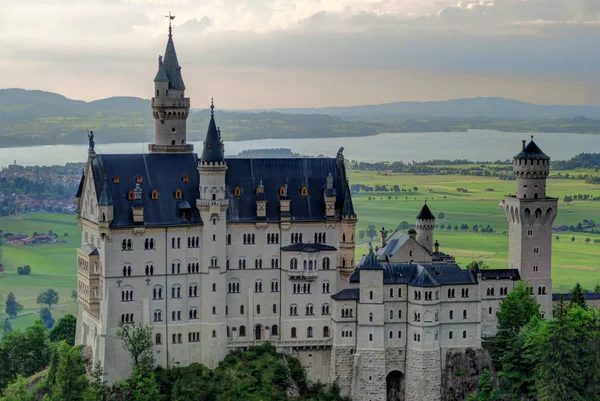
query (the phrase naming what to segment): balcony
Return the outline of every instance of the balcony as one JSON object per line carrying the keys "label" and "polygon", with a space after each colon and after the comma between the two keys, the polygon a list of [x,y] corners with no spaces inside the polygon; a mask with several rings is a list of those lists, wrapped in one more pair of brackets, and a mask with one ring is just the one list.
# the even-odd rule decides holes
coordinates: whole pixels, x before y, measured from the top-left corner
{"label": "balcony", "polygon": [[288,277],[293,280],[302,280],[315,281],[318,276],[318,272],[315,270],[289,270],[288,273]]}

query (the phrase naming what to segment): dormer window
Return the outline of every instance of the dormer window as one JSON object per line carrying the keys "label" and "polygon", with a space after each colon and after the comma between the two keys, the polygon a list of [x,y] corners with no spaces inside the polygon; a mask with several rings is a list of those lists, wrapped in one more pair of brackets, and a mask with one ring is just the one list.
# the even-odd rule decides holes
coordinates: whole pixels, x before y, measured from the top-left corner
{"label": "dormer window", "polygon": [[143,179],[141,175],[138,175],[136,178],[136,182],[139,183],[143,182]]}
{"label": "dormer window", "polygon": [[134,190],[130,190],[132,191],[129,191],[128,196],[128,200],[132,201],[135,200],[135,194]]}
{"label": "dormer window", "polygon": [[241,195],[241,190],[239,186],[236,186],[234,190],[234,196],[236,197],[240,197]]}
{"label": "dormer window", "polygon": [[114,176],[112,179],[113,183],[119,183],[120,181],[120,180],[119,176]]}
{"label": "dormer window", "polygon": [[158,195],[159,195],[157,190],[155,188],[151,193],[151,198],[152,200],[156,200],[158,199]]}
{"label": "dormer window", "polygon": [[281,197],[285,196],[285,186],[281,186],[279,190],[279,196]]}
{"label": "dormer window", "polygon": [[182,199],[182,191],[179,189],[177,189],[175,193],[175,198],[178,199]]}
{"label": "dormer window", "polygon": [[307,196],[308,194],[308,189],[306,185],[302,187],[301,191],[301,195],[303,196]]}
{"label": "dormer window", "polygon": [[184,182],[188,182],[189,180],[189,176],[186,174],[182,176],[182,181]]}

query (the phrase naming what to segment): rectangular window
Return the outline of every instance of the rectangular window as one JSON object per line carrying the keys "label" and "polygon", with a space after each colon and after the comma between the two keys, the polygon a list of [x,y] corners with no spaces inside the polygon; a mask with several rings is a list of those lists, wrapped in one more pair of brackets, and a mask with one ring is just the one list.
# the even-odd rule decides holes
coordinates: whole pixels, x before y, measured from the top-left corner
{"label": "rectangular window", "polygon": [[215,315],[217,314],[216,310],[216,306],[213,306],[212,309],[212,314]]}

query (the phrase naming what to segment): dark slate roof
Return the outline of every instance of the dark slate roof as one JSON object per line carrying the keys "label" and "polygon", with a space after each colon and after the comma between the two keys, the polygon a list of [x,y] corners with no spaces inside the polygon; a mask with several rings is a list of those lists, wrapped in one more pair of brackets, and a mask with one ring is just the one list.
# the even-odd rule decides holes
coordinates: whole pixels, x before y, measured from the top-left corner
{"label": "dark slate roof", "polygon": [[435,218],[426,203],[425,203],[420,212],[417,216],[416,218],[422,220],[435,220]]}
{"label": "dark slate roof", "polygon": [[83,188],[85,180],[85,174],[82,174],[81,178],[76,195],[75,196],[76,198],[80,198],[82,194],[83,190]]}
{"label": "dark slate roof", "polygon": [[[571,298],[571,293],[558,294],[554,293],[556,294],[552,294],[552,300],[554,301],[558,301],[562,297],[565,301],[569,301]],[[600,294],[595,292],[585,292],[583,297],[587,300],[600,300]]]}
{"label": "dark slate roof", "polygon": [[[280,221],[280,203],[279,190],[282,186],[287,185],[287,197],[290,201],[291,221],[311,221],[326,220],[324,190],[326,186],[327,176],[331,173],[334,179],[334,188],[343,185],[340,169],[334,158],[274,158],[270,159],[234,158],[228,158],[226,176],[226,196],[229,200],[229,206],[227,212],[227,221],[256,221],[256,204],[257,196],[256,192],[261,180],[264,186],[264,194],[266,201],[266,220]],[[343,198],[338,190],[335,203],[336,217],[340,219],[343,202]],[[302,196],[301,191],[304,186],[308,187],[308,196]],[[240,187],[241,197],[234,196],[235,187]]]}
{"label": "dark slate roof", "polygon": [[346,181],[344,184],[344,193],[342,211],[342,215],[352,217],[356,216],[353,206],[353,205],[350,188],[349,189],[349,185]]}
{"label": "dark slate roof", "polygon": [[[136,177],[141,176],[142,199],[138,202],[144,207],[144,225],[151,226],[200,224],[201,220],[196,208],[192,208],[188,213],[188,219],[184,220],[180,218],[179,203],[184,200],[191,205],[195,205],[196,200],[199,196],[199,176],[197,170],[197,158],[195,154],[135,154],[97,155],[91,159],[91,164],[96,194],[99,202],[106,175],[107,195],[111,197],[114,207],[114,219],[111,227],[127,227],[134,226],[132,209],[133,201],[128,200],[128,193],[136,187]],[[174,194],[177,189],[181,189],[184,198],[180,200],[175,198]],[[151,200],[151,193],[155,188],[159,194],[158,200]],[[181,178],[187,174],[189,179],[186,183]],[[113,180],[115,176],[119,177],[118,183]]]}
{"label": "dark slate roof", "polygon": [[349,288],[343,290],[338,293],[333,295],[331,298],[337,301],[348,300],[358,300],[360,292],[359,288]]}
{"label": "dark slate roof", "polygon": [[359,269],[362,270],[383,270],[382,266],[379,262],[376,255],[373,251],[372,245],[368,245],[370,246],[369,253],[364,260],[363,259],[360,263]]}
{"label": "dark slate roof", "polygon": [[[416,286],[423,286],[454,285],[477,284],[476,278],[471,271],[463,270],[456,264],[444,264],[440,263],[419,265],[415,263],[409,264],[390,264],[384,265],[384,270],[383,277],[384,285],[391,284],[408,284]],[[356,270],[350,278],[350,283],[355,283],[360,282],[360,270]]]}
{"label": "dark slate roof", "polygon": [[157,74],[154,79],[154,82],[164,82],[169,81],[169,79],[166,73],[162,59],[162,56],[159,56],[158,69]]}
{"label": "dark slate roof", "polygon": [[409,282],[409,284],[413,286],[424,287],[436,287],[442,285],[434,279],[426,268],[420,265],[418,265],[415,273]]}
{"label": "dark slate roof", "polygon": [[181,68],[178,61],[176,53],[175,48],[171,34],[169,34],[168,40],[165,52],[163,64],[164,64],[165,71],[169,79],[169,89],[173,89],[184,90],[185,87],[181,73]]}
{"label": "dark slate roof", "polygon": [[494,279],[503,279],[520,280],[520,275],[518,269],[486,269],[484,270],[479,270],[480,275],[481,273],[482,278],[487,280]]}
{"label": "dark slate roof", "polygon": [[213,109],[214,109],[214,105],[211,104],[211,117],[203,146],[203,150],[201,158],[201,161],[206,162],[220,162],[224,161],[224,152],[223,145],[221,141],[220,134],[218,130],[215,122]]}
{"label": "dark slate roof", "polygon": [[281,248],[282,251],[295,251],[311,253],[322,251],[335,251],[338,249],[333,246],[328,245],[320,243],[299,243],[290,245]]}
{"label": "dark slate roof", "polygon": [[82,246],[81,249],[83,252],[85,254],[89,256],[98,256],[99,254],[97,248],[89,244],[86,244]]}
{"label": "dark slate roof", "polygon": [[532,139],[523,149],[520,153],[514,156],[515,159],[538,160],[550,160],[550,157],[545,154],[537,145]]}
{"label": "dark slate roof", "polygon": [[107,187],[107,179],[105,175],[104,180],[102,187],[102,190],[100,196],[98,200],[98,204],[101,205],[111,205],[113,204],[112,199],[110,192]]}

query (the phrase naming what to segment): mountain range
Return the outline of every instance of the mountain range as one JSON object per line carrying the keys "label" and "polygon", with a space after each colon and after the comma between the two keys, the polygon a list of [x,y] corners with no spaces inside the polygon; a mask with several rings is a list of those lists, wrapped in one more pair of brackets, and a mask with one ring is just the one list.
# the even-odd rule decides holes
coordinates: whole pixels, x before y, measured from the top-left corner
{"label": "mountain range", "polygon": [[[477,98],[429,102],[398,102],[374,105],[316,108],[297,108],[258,110],[218,110],[218,119],[225,140],[247,140],[254,139],[332,137],[375,135],[379,133],[399,132],[464,131],[470,129],[494,129],[502,131],[600,133],[600,106],[538,105],[497,97],[481,97]],[[0,89],[0,147],[42,144],[82,144],[86,142],[88,129],[101,132],[105,143],[126,142],[149,142],[153,140],[154,122],[151,113],[150,100],[134,97],[112,97],[88,102],[70,99],[59,94],[36,90]],[[202,140],[209,120],[209,112],[205,109],[193,109],[188,120],[188,132],[190,140]]]}

